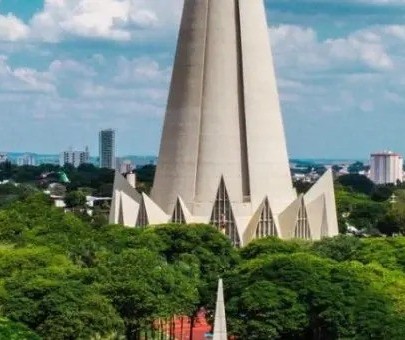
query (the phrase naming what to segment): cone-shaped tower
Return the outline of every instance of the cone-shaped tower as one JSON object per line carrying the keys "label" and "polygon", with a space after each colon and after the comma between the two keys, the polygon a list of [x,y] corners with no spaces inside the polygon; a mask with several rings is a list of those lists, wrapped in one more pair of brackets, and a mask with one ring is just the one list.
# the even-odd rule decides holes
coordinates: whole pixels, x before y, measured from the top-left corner
{"label": "cone-shaped tower", "polygon": [[[185,0],[161,144],[158,164],[151,196],[156,208],[144,215],[156,223],[178,222],[185,220],[189,223],[211,223],[227,234],[235,245],[243,245],[255,238],[270,235],[294,235],[287,231],[295,227],[295,215],[290,213],[291,205],[297,198],[291,179],[288,158],[264,5],[264,0]],[[316,208],[334,209],[334,196],[325,192],[333,190],[332,176],[327,176],[303,204],[314,202],[308,214],[320,214],[320,218],[308,217],[318,232],[312,233],[308,230],[307,236],[321,235],[320,230],[332,230],[336,233],[336,213]],[[322,194],[326,198],[325,205],[315,199]],[[321,226],[320,221],[326,222],[334,227]]]}
{"label": "cone-shaped tower", "polygon": [[184,8],[162,140],[158,166],[151,198],[170,215],[180,195],[194,216],[210,216],[220,177],[224,178],[232,202],[236,204],[251,203],[254,211],[267,195],[275,213],[283,209],[295,198],[290,175],[285,141],[263,0],[185,0]]}

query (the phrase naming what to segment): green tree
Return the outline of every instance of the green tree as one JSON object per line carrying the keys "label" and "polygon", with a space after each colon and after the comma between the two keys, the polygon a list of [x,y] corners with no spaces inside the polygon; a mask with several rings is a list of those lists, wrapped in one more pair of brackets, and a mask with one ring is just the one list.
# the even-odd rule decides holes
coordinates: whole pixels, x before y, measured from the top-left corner
{"label": "green tree", "polygon": [[356,252],[362,247],[362,242],[359,238],[351,236],[342,235],[332,238],[327,238],[317,242],[313,243],[312,249],[318,254],[340,262],[354,259]]}
{"label": "green tree", "polygon": [[375,187],[375,184],[369,179],[366,176],[354,174],[350,174],[348,175],[344,175],[339,177],[337,181],[338,181],[338,183],[347,188],[349,188],[353,191],[358,193],[362,193],[368,195],[370,195],[373,191]]}
{"label": "green tree", "polygon": [[384,205],[372,202],[373,201],[369,201],[361,204],[354,205],[347,220],[353,225],[359,229],[364,229],[369,231],[377,227],[380,220],[384,218],[386,211],[387,207]]}
{"label": "green tree", "polygon": [[352,164],[348,167],[348,170],[350,174],[357,174],[365,169],[364,164],[361,162],[358,161]]}
{"label": "green tree", "polygon": [[378,202],[384,202],[390,199],[391,196],[393,195],[395,187],[392,185],[379,185],[378,187],[377,185],[371,193],[371,199]]}
{"label": "green tree", "polygon": [[286,242],[278,238],[274,237],[265,238],[259,239],[254,242],[250,243],[247,247],[241,249],[241,256],[245,259],[252,259],[264,256],[275,254],[291,254],[299,252],[304,252],[310,249],[310,243],[305,241],[297,240]]}
{"label": "green tree", "polygon": [[0,318],[0,339],[15,340],[40,340],[39,336],[32,332],[26,327],[24,325],[13,322],[4,318]]}
{"label": "green tree", "polygon": [[85,207],[86,203],[86,194],[81,191],[72,191],[65,195],[65,203],[68,208],[75,208],[82,209]]}
{"label": "green tree", "polygon": [[2,280],[0,299],[1,308],[10,319],[24,323],[39,334],[45,339],[91,338],[98,335],[103,336],[122,332],[123,328],[122,320],[118,316],[108,300],[98,292],[98,287],[92,284],[92,278],[89,273],[79,268],[62,255],[56,254],[48,248],[29,248],[17,249],[7,248],[0,251],[0,273]]}
{"label": "green tree", "polygon": [[395,204],[390,207],[387,211],[383,218],[378,221],[377,228],[383,233],[390,236],[394,234],[405,234],[405,203],[398,203],[400,204]]}
{"label": "green tree", "polygon": [[[340,263],[303,253],[297,253],[290,255],[277,255],[251,260],[245,263],[227,278],[228,285],[227,297],[231,303],[253,309],[247,311],[236,308],[230,308],[229,312],[230,327],[235,335],[242,336],[249,333],[249,338],[256,339],[263,338],[263,332],[270,334],[275,338],[292,339],[327,339],[350,338],[367,339],[371,338],[382,339],[390,338],[399,339],[404,329],[404,320],[400,313],[395,312],[395,301],[386,295],[379,284],[375,282],[369,272],[369,268],[358,264]],[[289,300],[283,301],[285,295],[272,294],[268,304],[260,304],[260,314],[249,321],[244,319],[244,314],[248,313],[252,317],[259,303],[253,303],[251,296],[246,304],[246,295],[259,288],[257,282],[268,287],[272,284],[279,289],[286,289],[296,294],[289,293]],[[288,314],[291,324],[281,316],[284,312]],[[280,316],[274,319],[275,314]]]}
{"label": "green tree", "polygon": [[[241,292],[241,296],[233,296],[227,304],[227,313],[232,316],[232,329],[240,338],[247,339],[275,339],[280,338],[291,339],[298,338],[302,333],[302,329],[306,327],[308,322],[307,318],[305,305],[299,302],[297,294],[293,291],[276,285],[268,281],[259,281],[253,283]],[[239,315],[239,317],[234,316]]]}
{"label": "green tree", "polygon": [[156,165],[147,165],[137,169],[136,168],[137,184],[137,188],[139,191],[149,193],[152,187],[154,179],[156,169]]}
{"label": "green tree", "polygon": [[169,263],[174,263],[187,261],[192,266],[197,266],[200,279],[198,283],[199,301],[197,305],[196,311],[201,307],[212,309],[214,306],[218,278],[222,276],[234,266],[239,260],[238,254],[230,242],[228,238],[211,226],[207,225],[173,225],[158,226],[152,230],[163,242],[159,245],[163,247],[157,250],[163,255]]}
{"label": "green tree", "polygon": [[361,230],[372,230],[377,227],[379,221],[384,218],[384,217],[388,208],[388,203],[382,203],[371,200],[370,196],[360,193],[353,192],[346,188],[338,184],[335,189],[336,193],[336,197],[338,218],[340,232],[342,233],[346,232],[346,228],[347,224],[354,226]]}
{"label": "green tree", "polygon": [[[209,225],[168,225],[145,228],[127,228],[100,224],[54,207],[48,197],[41,194],[34,194],[6,205],[0,212],[0,308],[5,318],[25,325],[45,339],[100,338],[118,338],[124,334],[129,339],[139,339],[140,335],[156,338],[153,325],[158,319],[169,320],[175,315],[193,315],[202,306],[212,315],[218,277],[224,278],[230,332],[242,338],[261,339],[401,339],[405,333],[405,237],[363,238],[341,236],[316,242],[286,241],[275,238],[260,239],[239,250],[233,248],[228,238]],[[371,201],[370,196],[353,192],[338,185],[336,197],[348,220],[364,218],[364,225],[374,218],[380,220],[380,208],[385,213],[394,211],[402,215],[403,199],[399,192],[397,205]]]}
{"label": "green tree", "polygon": [[186,315],[191,313],[197,300],[196,279],[191,275],[187,276],[175,266],[170,266],[155,253],[142,248],[142,250],[128,250],[114,256],[108,255],[109,261],[101,261],[105,264],[99,269],[103,276],[103,291],[110,299],[124,321],[126,330],[126,338],[130,340],[139,338],[141,331],[150,329],[153,322],[159,318],[169,318],[174,315]]}

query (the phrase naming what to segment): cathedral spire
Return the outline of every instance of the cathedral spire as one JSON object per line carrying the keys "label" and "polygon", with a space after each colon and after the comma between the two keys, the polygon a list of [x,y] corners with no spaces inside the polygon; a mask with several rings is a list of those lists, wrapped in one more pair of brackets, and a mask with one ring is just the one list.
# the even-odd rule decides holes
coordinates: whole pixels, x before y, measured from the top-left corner
{"label": "cathedral spire", "polygon": [[[142,201],[137,203],[141,222],[152,224],[167,223],[171,221],[178,223],[210,223],[223,230],[235,245],[242,246],[256,238],[271,236],[287,238],[299,237],[309,239],[318,239],[323,236],[333,236],[337,234],[337,222],[333,191],[333,177],[328,172],[306,196],[298,200],[292,184],[280,105],[269,37],[264,0],[185,0],[166,112],[159,156],[154,183],[150,198],[144,195]],[[116,218],[120,209],[113,207],[111,216]],[[125,192],[118,186],[117,194]],[[127,196],[121,195],[125,202]]]}
{"label": "cathedral spire", "polygon": [[216,306],[215,316],[214,323],[214,327],[213,340],[227,340],[227,331],[226,318],[224,298],[223,287],[223,283],[222,279],[219,279],[218,286]]}

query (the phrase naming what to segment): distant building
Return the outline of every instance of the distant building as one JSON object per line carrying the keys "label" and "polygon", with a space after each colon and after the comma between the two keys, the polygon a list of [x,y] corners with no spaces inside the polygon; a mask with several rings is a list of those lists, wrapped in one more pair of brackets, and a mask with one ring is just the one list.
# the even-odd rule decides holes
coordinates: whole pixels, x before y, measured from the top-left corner
{"label": "distant building", "polygon": [[391,151],[382,152],[371,154],[370,165],[370,178],[374,183],[379,184],[395,184],[403,181],[403,158],[398,154]]}
{"label": "distant building", "polygon": [[119,170],[121,174],[124,174],[132,172],[135,168],[135,167],[131,160],[123,160],[120,162],[120,166]]}
{"label": "distant building", "polygon": [[25,154],[17,158],[17,165],[20,166],[35,166],[36,164],[36,158],[34,155],[30,154]]}
{"label": "distant building", "polygon": [[74,166],[74,167],[78,167],[83,164],[89,163],[89,159],[90,157],[88,147],[86,147],[85,151],[74,151],[71,149],[67,151],[62,152],[60,155],[59,165],[62,167],[67,164],[70,164]]}
{"label": "distant building", "polygon": [[111,129],[106,129],[108,130],[103,130],[99,132],[99,164],[100,168],[116,169],[115,147],[115,131]]}
{"label": "distant building", "polygon": [[115,170],[119,172],[121,172],[121,166],[123,162],[123,159],[119,157],[116,157],[115,160]]}
{"label": "distant building", "polygon": [[60,155],[58,154],[54,154],[56,155],[36,155],[36,165],[50,164],[51,165],[59,165],[60,163]]}
{"label": "distant building", "polygon": [[0,153],[0,163],[4,163],[8,161],[8,157],[7,153],[1,152]]}

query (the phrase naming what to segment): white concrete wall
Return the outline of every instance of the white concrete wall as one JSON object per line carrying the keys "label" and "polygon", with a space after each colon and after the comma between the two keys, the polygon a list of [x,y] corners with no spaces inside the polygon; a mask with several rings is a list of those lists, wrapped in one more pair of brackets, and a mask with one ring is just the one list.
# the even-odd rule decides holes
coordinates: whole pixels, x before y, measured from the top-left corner
{"label": "white concrete wall", "polygon": [[194,200],[196,169],[197,171],[197,153],[199,142],[199,125],[202,103],[203,81],[207,20],[208,0],[200,0],[196,1],[186,0],[180,29],[177,49],[168,103],[162,138],[157,171],[151,197],[167,214],[171,214],[179,194],[187,205]]}
{"label": "white concrete wall", "polygon": [[374,183],[379,184],[396,183],[399,179],[401,182],[403,178],[402,171],[403,161],[402,157],[397,154],[390,152],[381,152],[383,153],[375,154],[371,155],[370,166],[370,178]]}
{"label": "white concrete wall", "polygon": [[251,197],[255,209],[267,194],[273,212],[277,214],[296,198],[295,191],[293,190],[289,167],[288,158],[275,74],[264,5],[263,0],[240,0],[241,31],[242,35],[243,69],[244,90],[246,111],[248,152],[249,159],[250,183]]}
{"label": "white concrete wall", "polygon": [[[200,130],[200,139],[196,188],[196,202],[214,202],[221,176],[223,175],[231,201],[241,202],[243,198],[242,189],[241,154],[241,129],[240,125],[241,103],[240,98],[242,94],[240,90],[242,84],[238,74],[240,57],[238,53],[238,42],[236,15],[236,8],[234,0],[209,1],[208,25],[203,97],[202,116]],[[199,213],[211,214],[210,210]]]}
{"label": "white concrete wall", "polygon": [[[223,176],[232,205],[240,236],[266,196],[275,215],[281,214],[276,226],[285,228],[283,220],[295,219],[295,209],[286,209],[297,197],[292,185],[283,125],[263,0],[186,0],[184,9],[170,91],[156,176],[151,199],[168,215],[172,215],[177,199],[180,195],[195,221],[209,222],[221,176]],[[280,237],[291,237],[291,226],[287,226],[287,234],[281,233]]]}

